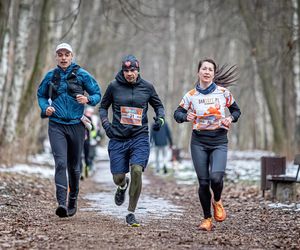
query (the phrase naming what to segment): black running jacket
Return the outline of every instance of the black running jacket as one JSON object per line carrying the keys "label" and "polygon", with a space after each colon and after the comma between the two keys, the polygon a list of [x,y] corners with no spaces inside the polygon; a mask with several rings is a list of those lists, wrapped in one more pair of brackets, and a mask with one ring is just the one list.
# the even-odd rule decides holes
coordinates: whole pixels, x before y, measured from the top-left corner
{"label": "black running jacket", "polygon": [[[164,120],[165,113],[163,105],[152,84],[146,81],[139,76],[138,76],[136,84],[128,83],[125,78],[122,71],[119,71],[114,80],[109,84],[101,102],[99,110],[102,125],[105,130],[108,137],[111,138],[125,140],[144,134],[145,135],[149,134],[147,113],[148,109],[148,103],[153,107],[157,118],[163,118]],[[109,122],[108,117],[108,109],[112,104],[113,118],[112,123]]]}

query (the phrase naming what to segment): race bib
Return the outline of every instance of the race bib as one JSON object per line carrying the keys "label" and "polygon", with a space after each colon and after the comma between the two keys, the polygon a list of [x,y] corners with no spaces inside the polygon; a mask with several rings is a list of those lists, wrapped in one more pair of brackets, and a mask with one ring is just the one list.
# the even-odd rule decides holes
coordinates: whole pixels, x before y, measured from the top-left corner
{"label": "race bib", "polygon": [[217,115],[208,115],[206,116],[198,116],[197,119],[194,120],[193,125],[193,129],[198,130],[214,130],[219,128],[223,128],[227,130],[228,130],[228,127],[224,126],[221,121],[222,117]]}
{"label": "race bib", "polygon": [[121,106],[121,121],[120,119],[121,124],[126,124],[138,126],[142,126],[142,119],[143,109],[141,108],[129,107]]}

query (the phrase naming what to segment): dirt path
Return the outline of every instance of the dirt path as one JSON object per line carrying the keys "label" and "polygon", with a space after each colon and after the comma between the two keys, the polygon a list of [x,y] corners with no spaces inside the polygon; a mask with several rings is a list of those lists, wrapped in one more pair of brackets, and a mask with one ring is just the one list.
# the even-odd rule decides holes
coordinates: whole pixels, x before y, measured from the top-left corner
{"label": "dirt path", "polygon": [[25,176],[17,174],[0,173],[0,249],[273,249],[277,248],[288,249],[300,249],[300,212],[293,210],[272,209],[268,208],[266,201],[260,198],[260,192],[256,187],[237,185],[226,183],[223,200],[229,216],[225,222],[216,224],[214,232],[204,232],[197,229],[202,214],[199,205],[196,186],[178,185],[171,178],[163,178],[152,175],[148,170],[145,174],[149,183],[144,187],[142,195],[148,195],[154,198],[162,198],[183,207],[182,216],[166,216],[160,219],[141,220],[143,225],[139,228],[129,228],[123,219],[117,218],[95,211],[84,209],[90,207],[90,202],[84,198],[85,194],[107,192],[107,186],[93,182],[91,178],[82,182],[79,203],[79,211],[74,217],[63,219],[56,217],[54,213],[56,206],[54,195],[54,186],[52,180]]}

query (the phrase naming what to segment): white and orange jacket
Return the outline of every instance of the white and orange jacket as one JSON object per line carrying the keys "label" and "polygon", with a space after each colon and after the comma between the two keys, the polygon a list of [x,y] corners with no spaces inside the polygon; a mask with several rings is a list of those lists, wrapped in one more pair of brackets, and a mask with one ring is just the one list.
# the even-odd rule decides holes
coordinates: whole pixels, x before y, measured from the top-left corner
{"label": "white and orange jacket", "polygon": [[177,110],[175,111],[174,116],[175,120],[179,123],[187,121],[186,117],[188,112],[192,112],[196,114],[196,118],[193,122],[193,130],[201,131],[202,130],[214,130],[223,129],[228,130],[228,127],[224,126],[220,121],[225,118],[225,111],[227,107],[233,119],[233,123],[237,121],[241,113],[239,108],[234,99],[230,91],[226,88],[219,86],[212,82],[213,85],[210,92],[204,94],[200,92],[197,87],[187,92],[182,99]]}

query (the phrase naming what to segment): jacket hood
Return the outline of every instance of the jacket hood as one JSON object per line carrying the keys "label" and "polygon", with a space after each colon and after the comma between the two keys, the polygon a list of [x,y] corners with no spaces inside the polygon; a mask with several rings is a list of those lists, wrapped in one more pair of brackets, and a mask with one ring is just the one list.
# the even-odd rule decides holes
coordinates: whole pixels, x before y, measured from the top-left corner
{"label": "jacket hood", "polygon": [[[117,74],[115,78],[117,81],[125,84],[130,84],[132,83],[128,83],[124,76],[123,72],[121,69]],[[142,78],[141,78],[139,73],[137,80],[135,84],[139,84],[141,82]]]}

